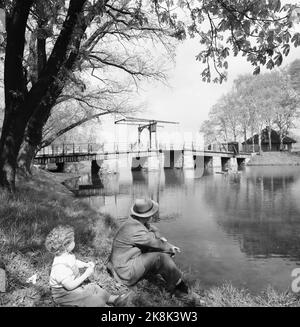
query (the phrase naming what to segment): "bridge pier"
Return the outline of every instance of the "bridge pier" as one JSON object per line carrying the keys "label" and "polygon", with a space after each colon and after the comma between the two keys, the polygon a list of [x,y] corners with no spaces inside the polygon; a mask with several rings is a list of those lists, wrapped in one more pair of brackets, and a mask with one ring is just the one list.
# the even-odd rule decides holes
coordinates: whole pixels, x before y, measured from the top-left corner
{"label": "bridge pier", "polygon": [[238,165],[237,158],[233,157],[231,158],[230,159],[230,167],[233,171],[237,171],[238,169]]}
{"label": "bridge pier", "polygon": [[221,157],[217,156],[213,156],[212,159],[212,164],[213,172],[221,172],[222,170],[222,164]]}
{"label": "bridge pier", "polygon": [[183,159],[183,151],[181,150],[165,150],[167,151],[163,151],[164,159],[164,168],[168,169],[169,168],[182,168],[184,160]]}
{"label": "bridge pier", "polygon": [[195,155],[194,158],[194,165],[195,175],[194,173],[195,178],[200,178],[204,175],[205,167],[205,157],[202,155]]}
{"label": "bridge pier", "polygon": [[183,157],[183,168],[186,169],[193,169],[195,168],[195,164],[194,160],[196,159],[196,155],[195,157],[192,152],[184,152]]}
{"label": "bridge pier", "polygon": [[92,160],[91,165],[91,175],[96,175],[98,174],[100,169],[103,162],[103,159],[102,161]]}
{"label": "bridge pier", "polygon": [[148,165],[147,170],[150,171],[156,171],[160,170],[160,159],[158,154],[158,156],[154,155],[156,156],[152,156],[148,157]]}
{"label": "bridge pier", "polygon": [[55,171],[62,173],[64,172],[65,164],[64,162],[56,162],[57,170]]}

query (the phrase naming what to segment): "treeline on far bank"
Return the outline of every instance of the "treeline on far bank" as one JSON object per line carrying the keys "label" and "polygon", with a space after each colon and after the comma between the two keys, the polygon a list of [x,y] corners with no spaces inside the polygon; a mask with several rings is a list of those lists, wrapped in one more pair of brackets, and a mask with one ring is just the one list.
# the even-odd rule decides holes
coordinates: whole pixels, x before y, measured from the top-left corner
{"label": "treeline on far bank", "polygon": [[261,134],[266,127],[268,131],[269,146],[271,151],[271,133],[273,129],[279,135],[281,146],[285,137],[289,135],[291,130],[295,125],[299,116],[300,92],[300,60],[294,60],[289,66],[259,75],[255,75],[249,74],[241,75],[234,81],[232,89],[226,94],[219,98],[215,105],[210,108],[209,117],[201,126],[200,130],[204,135],[206,144],[217,143],[226,143],[232,141],[247,142],[245,141],[257,133],[259,146],[261,147]]}

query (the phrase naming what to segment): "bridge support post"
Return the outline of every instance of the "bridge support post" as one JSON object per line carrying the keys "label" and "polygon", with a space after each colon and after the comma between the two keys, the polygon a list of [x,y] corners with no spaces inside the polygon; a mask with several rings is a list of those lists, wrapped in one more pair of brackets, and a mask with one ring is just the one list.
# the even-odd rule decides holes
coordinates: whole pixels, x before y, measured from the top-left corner
{"label": "bridge support post", "polygon": [[238,165],[237,158],[230,158],[230,167],[233,171],[237,171],[238,167]]}
{"label": "bridge support post", "polygon": [[58,172],[62,172],[60,173],[64,172],[65,164],[64,162],[58,162],[56,163],[57,169],[56,171]]}
{"label": "bridge support post", "polygon": [[194,166],[195,170],[194,177],[197,178],[201,178],[204,174],[205,166],[205,162],[204,158],[206,158],[202,155],[195,155],[194,158]]}
{"label": "bridge support post", "polygon": [[217,156],[213,156],[212,159],[212,167],[214,172],[221,172],[222,170],[222,166],[221,157]]}
{"label": "bridge support post", "polygon": [[101,167],[102,162],[98,162],[97,160],[92,160],[91,165],[91,175],[96,175],[98,174]]}
{"label": "bridge support post", "polygon": [[167,169],[172,168],[170,169],[177,168],[182,168],[183,166],[183,154],[182,150],[165,150],[163,152],[164,168]]}
{"label": "bridge support post", "polygon": [[183,158],[183,168],[186,169],[194,169],[195,165],[194,160],[194,156],[192,152],[190,152],[184,151]]}
{"label": "bridge support post", "polygon": [[160,163],[159,156],[157,155],[152,155],[154,156],[149,156],[148,158],[147,167],[146,167],[148,171],[156,171],[160,170]]}
{"label": "bridge support post", "polygon": [[183,168],[183,152],[180,150],[174,150],[174,168]]}
{"label": "bridge support post", "polygon": [[165,169],[174,168],[174,150],[167,150],[163,151],[163,164]]}

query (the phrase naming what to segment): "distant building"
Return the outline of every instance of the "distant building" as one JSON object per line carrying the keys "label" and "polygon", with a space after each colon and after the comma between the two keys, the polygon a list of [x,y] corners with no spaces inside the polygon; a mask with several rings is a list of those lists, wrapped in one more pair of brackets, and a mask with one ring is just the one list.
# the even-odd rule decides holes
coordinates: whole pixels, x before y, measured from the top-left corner
{"label": "distant building", "polygon": [[[291,152],[292,150],[292,145],[297,142],[293,139],[287,136],[284,137],[283,142],[283,149],[280,149],[280,137],[278,133],[274,130],[272,128],[271,133],[271,150],[269,148],[269,137],[267,128],[266,128],[262,130],[261,139],[261,150],[265,152],[269,151],[287,151]],[[254,144],[254,151],[258,151],[259,138],[257,133],[255,135],[248,139],[247,140],[247,141],[242,143],[243,147],[245,151],[250,151],[252,144]],[[254,138],[254,143],[253,141]]]}

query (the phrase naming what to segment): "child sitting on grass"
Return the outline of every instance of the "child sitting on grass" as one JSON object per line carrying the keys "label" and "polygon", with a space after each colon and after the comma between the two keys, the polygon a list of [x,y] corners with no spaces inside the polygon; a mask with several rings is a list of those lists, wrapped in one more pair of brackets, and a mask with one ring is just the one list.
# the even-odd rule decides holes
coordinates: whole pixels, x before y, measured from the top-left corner
{"label": "child sitting on grass", "polygon": [[[64,306],[95,307],[102,307],[108,304],[116,306],[125,306],[127,303],[131,292],[120,295],[112,295],[95,283],[82,284],[87,278],[93,274],[95,264],[91,262],[86,263],[76,259],[74,254],[71,253],[75,246],[74,237],[74,229],[69,226],[62,226],[60,225],[52,230],[47,237],[45,244],[47,250],[55,255],[52,266],[50,276],[50,284],[52,296],[55,303]],[[79,268],[86,268],[85,272],[80,275]]]}

